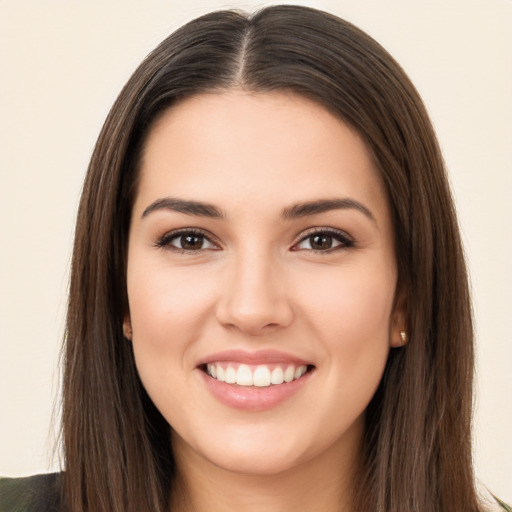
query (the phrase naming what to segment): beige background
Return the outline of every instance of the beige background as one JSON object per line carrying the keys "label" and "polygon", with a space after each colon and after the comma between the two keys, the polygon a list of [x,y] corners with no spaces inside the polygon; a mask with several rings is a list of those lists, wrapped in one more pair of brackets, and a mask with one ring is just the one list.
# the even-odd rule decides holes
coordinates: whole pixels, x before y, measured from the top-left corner
{"label": "beige background", "polygon": [[[58,458],[51,452],[56,430],[51,427],[54,400],[58,401],[58,350],[62,335],[73,225],[82,179],[94,143],[106,113],[120,89],[141,59],[175,27],[209,10],[228,6],[252,10],[263,2],[190,1],[184,8],[181,1],[110,1],[0,0],[0,475],[21,475],[58,469]],[[478,372],[475,426],[476,467],[481,480],[505,500],[512,501],[512,335],[509,327],[512,310],[512,178],[511,153],[512,131],[512,0],[411,1],[325,0],[303,2],[336,13],[368,31],[398,59],[416,84],[433,118],[450,172],[460,216],[471,271],[478,342]]]}

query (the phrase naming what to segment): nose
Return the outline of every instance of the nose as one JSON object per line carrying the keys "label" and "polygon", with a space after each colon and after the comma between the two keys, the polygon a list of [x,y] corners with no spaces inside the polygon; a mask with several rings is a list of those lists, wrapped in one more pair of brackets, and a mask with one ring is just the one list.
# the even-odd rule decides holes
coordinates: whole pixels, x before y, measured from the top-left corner
{"label": "nose", "polygon": [[235,328],[248,335],[256,336],[283,327],[289,326],[293,319],[293,310],[288,291],[285,274],[282,267],[270,258],[254,253],[231,262],[224,288],[221,292],[216,311],[217,319],[223,326]]}

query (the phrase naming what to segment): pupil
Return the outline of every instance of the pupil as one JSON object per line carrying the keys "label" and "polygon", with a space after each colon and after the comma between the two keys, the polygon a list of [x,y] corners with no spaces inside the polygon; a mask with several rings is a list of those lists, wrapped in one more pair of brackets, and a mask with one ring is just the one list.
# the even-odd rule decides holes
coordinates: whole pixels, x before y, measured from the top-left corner
{"label": "pupil", "polygon": [[328,249],[332,247],[332,237],[328,235],[322,234],[316,234],[318,235],[314,235],[311,239],[311,245],[313,249],[318,249],[316,250],[323,249]]}
{"label": "pupil", "polygon": [[182,236],[182,238],[181,245],[183,249],[201,249],[203,240],[202,236],[201,236],[190,234],[191,235],[186,235]]}

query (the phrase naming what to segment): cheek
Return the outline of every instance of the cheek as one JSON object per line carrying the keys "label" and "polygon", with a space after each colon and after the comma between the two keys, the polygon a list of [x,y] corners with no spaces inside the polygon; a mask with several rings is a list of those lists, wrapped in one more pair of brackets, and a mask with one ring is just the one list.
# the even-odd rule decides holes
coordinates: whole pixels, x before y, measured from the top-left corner
{"label": "cheek", "polygon": [[191,354],[191,349],[201,334],[200,330],[204,317],[209,310],[211,301],[207,292],[198,285],[198,279],[191,274],[191,269],[171,270],[167,267],[148,263],[137,265],[137,260],[133,257],[128,269],[128,294],[133,336],[132,340],[136,365],[139,375],[146,390],[157,407],[170,422],[191,397],[187,393],[187,379],[194,364]]}
{"label": "cheek", "polygon": [[310,328],[315,332],[324,356],[320,362],[328,368],[326,378],[329,383],[326,387],[339,390],[334,399],[338,407],[342,410],[346,407],[355,411],[364,409],[378,386],[386,363],[389,351],[391,318],[394,298],[395,284],[394,273],[386,271],[371,271],[371,266],[367,265],[361,268],[351,267],[332,274],[323,282],[317,278],[314,283],[309,283],[308,289],[317,291],[309,296],[307,316]]}
{"label": "cheek", "polygon": [[[134,336],[146,344],[161,348],[162,350],[174,348],[195,338],[202,319],[212,307],[212,293],[205,286],[208,281],[203,279],[191,268],[177,270],[162,266],[145,265],[141,267],[134,264],[134,271],[128,273],[128,293],[131,319]],[[152,270],[140,271],[141,268]]]}
{"label": "cheek", "polygon": [[305,282],[303,292],[304,298],[303,302],[308,305],[310,321],[325,334],[325,338],[337,346],[348,346],[356,343],[356,347],[363,343],[380,343],[389,341],[389,333],[395,288],[395,280],[393,271],[373,271],[369,266],[360,270],[356,268],[344,269],[326,276],[322,281],[318,275],[309,283]]}
{"label": "cheek", "polygon": [[389,353],[391,320],[395,287],[394,274],[386,272],[360,272],[353,271],[330,281],[327,293],[322,294],[318,300],[310,302],[311,307],[309,317],[311,323],[324,350],[325,360],[321,361],[329,369],[326,373],[326,389],[336,390],[334,395],[325,399],[324,407],[329,410],[337,409],[343,414],[357,416],[363,412],[377,388],[382,376]]}

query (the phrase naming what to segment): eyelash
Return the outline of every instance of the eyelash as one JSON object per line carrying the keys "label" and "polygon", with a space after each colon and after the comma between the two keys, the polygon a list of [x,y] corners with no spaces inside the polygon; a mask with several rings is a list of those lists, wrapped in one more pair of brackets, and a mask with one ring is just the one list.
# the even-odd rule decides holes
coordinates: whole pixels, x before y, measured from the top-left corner
{"label": "eyelash", "polygon": [[[322,254],[349,249],[355,246],[356,242],[353,237],[352,237],[342,230],[326,227],[316,227],[308,230],[303,234],[298,242],[293,245],[292,250],[296,251],[305,250]],[[339,245],[322,250],[318,249],[301,249],[297,247],[302,243],[316,236],[320,236],[323,235],[339,242]]]}
{"label": "eyelash", "polygon": [[[157,241],[155,245],[156,247],[171,250],[179,253],[194,254],[204,250],[219,250],[219,244],[213,241],[211,235],[203,231],[196,228],[186,228],[179,230],[170,232],[166,234]],[[196,249],[186,249],[177,247],[172,245],[172,242],[188,235],[197,237],[207,241],[215,247],[215,249],[202,249],[204,248]]]}
{"label": "eyelash", "polygon": [[[298,251],[303,250],[323,254],[352,248],[355,244],[355,240],[344,231],[332,228],[322,227],[321,228],[315,227],[306,231],[298,241],[294,243],[291,249],[293,251]],[[205,250],[220,250],[219,243],[212,241],[212,235],[199,229],[193,228],[186,228],[180,230],[169,232],[159,239],[155,244],[156,247],[171,250],[179,253],[192,254],[196,254]],[[216,248],[183,249],[172,245],[172,242],[181,238],[187,235],[197,237],[213,245]],[[302,249],[297,246],[310,239],[310,246],[312,237],[321,235],[330,238],[340,244],[326,249]]]}

